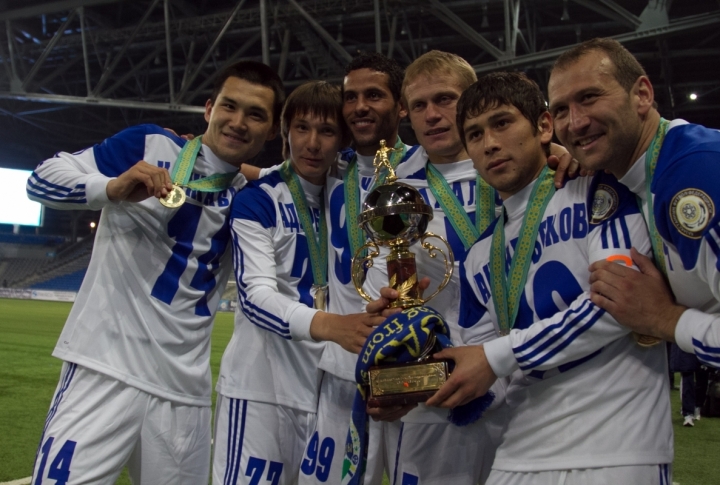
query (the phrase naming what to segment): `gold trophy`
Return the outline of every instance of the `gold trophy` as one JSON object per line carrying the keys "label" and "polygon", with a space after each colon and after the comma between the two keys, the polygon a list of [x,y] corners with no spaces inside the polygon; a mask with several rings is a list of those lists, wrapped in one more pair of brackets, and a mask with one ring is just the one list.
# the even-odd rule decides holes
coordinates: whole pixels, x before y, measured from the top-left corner
{"label": "gold trophy", "polygon": [[[384,183],[374,188],[364,200],[358,222],[370,239],[355,253],[352,263],[353,284],[360,295],[367,301],[373,300],[363,289],[366,271],[373,266],[373,259],[380,255],[380,245],[389,248],[390,252],[386,259],[390,287],[398,291],[399,297],[389,306],[406,308],[423,305],[437,295],[450,281],[454,268],[454,258],[448,242],[440,236],[426,230],[429,222],[433,217],[433,210],[424,200],[418,190],[409,185],[397,182],[397,177],[387,155],[395,150],[386,146],[383,139],[374,160],[376,178],[384,168],[388,173]],[[370,394],[367,402],[374,407],[380,407],[425,402],[448,379],[448,362],[430,359],[439,349],[433,334],[417,360],[412,363],[376,366],[370,369]],[[444,278],[435,291],[424,299],[418,285],[419,281],[414,254],[409,247],[418,241],[431,258],[443,257],[445,270]],[[443,243],[445,250],[431,243],[430,239],[438,239]]]}

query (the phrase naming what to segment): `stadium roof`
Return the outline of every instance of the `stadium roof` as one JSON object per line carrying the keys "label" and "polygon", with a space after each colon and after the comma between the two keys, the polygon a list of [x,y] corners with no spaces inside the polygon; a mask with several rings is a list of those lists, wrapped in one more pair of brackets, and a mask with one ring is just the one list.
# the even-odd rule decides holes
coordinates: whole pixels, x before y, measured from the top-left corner
{"label": "stadium roof", "polygon": [[[616,37],[641,60],[653,82],[662,114],[720,128],[720,84],[715,66],[720,56],[720,2],[713,0],[674,1],[664,0],[263,0],[0,0],[0,128],[4,151],[0,165],[29,169],[58,150],[76,150],[90,145],[131,124],[152,122],[184,132],[203,131],[202,107],[209,93],[213,75],[223,66],[240,59],[262,60],[278,70],[289,90],[308,79],[342,80],[344,64],[357,52],[381,51],[406,65],[430,48],[455,52],[468,60],[479,74],[494,70],[523,70],[545,88],[552,60],[567,47],[595,36]],[[277,147],[264,154],[266,159],[279,160]]]}

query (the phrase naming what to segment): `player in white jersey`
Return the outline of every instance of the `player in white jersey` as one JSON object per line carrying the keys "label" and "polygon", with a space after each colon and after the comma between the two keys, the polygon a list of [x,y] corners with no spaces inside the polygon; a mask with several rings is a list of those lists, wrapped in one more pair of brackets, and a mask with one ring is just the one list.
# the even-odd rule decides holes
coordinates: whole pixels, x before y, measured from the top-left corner
{"label": "player in white jersey", "polygon": [[[720,273],[718,269],[720,232],[718,227],[720,200],[717,185],[720,133],[679,119],[666,123],[655,108],[652,84],[635,58],[617,42],[609,39],[595,39],[582,44],[559,58],[553,69],[549,89],[551,109],[557,113],[555,124],[557,134],[583,165],[609,170],[641,198],[646,221],[652,234],[656,234],[655,261],[662,273],[654,268],[652,262],[639,255],[632,255],[644,274],[629,273],[601,264],[593,265],[593,301],[611,313],[621,322],[637,331],[675,342],[685,351],[693,353],[706,365],[720,367]],[[592,93],[593,103],[580,103],[580,91]],[[664,281],[663,272],[669,282],[671,293]]]}
{"label": "player in white jersey", "polygon": [[366,314],[339,316],[324,312],[327,302],[327,224],[325,216],[325,183],[328,170],[335,161],[341,144],[346,137],[342,121],[340,89],[322,81],[303,84],[289,96],[281,118],[281,128],[287,160],[280,168],[251,184],[233,200],[230,216],[234,263],[239,298],[233,336],[224,354],[217,389],[219,395],[215,437],[213,484],[257,483],[260,478],[281,484],[297,483],[303,451],[315,428],[317,400],[323,371],[317,367],[324,347],[323,340],[332,340],[357,353],[374,325],[383,319]]}
{"label": "player in white jersey", "polygon": [[185,203],[175,208],[164,207],[155,198],[166,196],[174,183],[167,170],[175,171],[185,141],[154,125],[134,126],[88,149],[73,154],[62,152],[40,164],[28,180],[28,196],[56,209],[102,209],[89,268],[53,354],[66,362],[47,418],[33,472],[33,484],[72,480],[79,483],[114,483],[126,463],[135,483],[198,484],[209,477],[211,396],[209,350],[212,320],[230,271],[229,232],[226,221],[231,197],[246,183],[237,168],[259,152],[265,141],[274,137],[284,94],[281,81],[269,67],[251,61],[233,65],[219,76],[204,115],[208,125],[195,159],[191,156],[181,164],[189,179]]}
{"label": "player in white jersey", "polygon": [[[361,202],[373,183],[373,160],[382,140],[386,140],[388,146],[401,149],[390,157],[401,175],[412,173],[404,168],[417,152],[417,148],[404,145],[398,136],[399,121],[407,114],[401,106],[400,93],[403,76],[402,68],[396,62],[377,53],[358,56],[347,66],[343,86],[343,117],[351,132],[355,154],[346,167],[340,167],[344,183],[340,181],[328,182],[328,225],[330,232],[328,276],[330,297],[329,310],[334,313],[345,314],[363,311],[365,303],[352,285],[350,263],[355,249],[364,243],[365,237],[355,223]],[[357,355],[331,342],[327,342],[319,366],[325,371],[319,397],[317,429],[305,452],[301,471],[300,484],[340,483],[345,443],[356,386],[354,374]],[[370,434],[370,445],[366,483],[380,485],[385,470],[392,468],[390,461],[395,459],[386,452],[382,435],[396,443],[399,427],[373,422]],[[351,209],[345,206],[349,199]]]}
{"label": "player in white jersey", "polygon": [[[443,351],[435,356],[453,358],[457,366],[446,384],[426,404],[453,407],[484,393],[498,377],[510,376],[505,408],[510,417],[487,484],[563,483],[568,484],[601,484],[610,483],[665,484],[673,456],[665,346],[639,347],[629,330],[589,300],[588,263],[599,260],[628,262],[632,245],[649,252],[649,241],[633,195],[608,174],[572,181],[556,192],[545,164],[546,148],[552,137],[551,119],[537,85],[519,73],[496,73],[485,76],[465,91],[458,105],[458,126],[469,153],[482,177],[503,197],[503,213],[472,248],[462,268],[461,324],[463,341],[471,345]],[[493,330],[499,337],[477,346]]]}

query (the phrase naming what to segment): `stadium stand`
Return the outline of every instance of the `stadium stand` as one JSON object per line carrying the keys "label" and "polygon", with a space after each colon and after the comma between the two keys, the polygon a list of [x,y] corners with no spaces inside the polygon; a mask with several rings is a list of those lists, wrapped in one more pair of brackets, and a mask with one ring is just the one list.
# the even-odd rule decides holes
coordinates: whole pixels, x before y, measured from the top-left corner
{"label": "stadium stand", "polygon": [[86,267],[77,271],[68,274],[64,274],[48,280],[36,283],[30,286],[31,289],[56,290],[57,291],[78,291],[81,285],[87,270],[87,264]]}
{"label": "stadium stand", "polygon": [[63,247],[64,238],[55,236],[16,235],[0,234],[0,280],[4,286],[15,288],[47,289],[69,291],[78,291],[90,260],[94,238],[87,237],[80,241]]}

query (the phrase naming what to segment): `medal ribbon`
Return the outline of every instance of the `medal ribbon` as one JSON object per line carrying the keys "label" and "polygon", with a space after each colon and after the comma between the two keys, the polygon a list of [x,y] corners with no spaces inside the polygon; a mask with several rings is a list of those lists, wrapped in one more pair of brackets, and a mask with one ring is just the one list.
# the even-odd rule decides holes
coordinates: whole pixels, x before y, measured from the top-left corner
{"label": "medal ribbon", "polygon": [[[344,176],[344,191],[346,223],[350,243],[351,253],[353,257],[357,251],[365,242],[365,236],[357,222],[360,211],[361,204],[360,200],[359,177],[357,159],[357,155],[355,155],[350,162]],[[394,151],[390,159],[391,165],[395,170],[405,156],[407,148],[398,135],[397,140],[394,148],[398,149],[402,148],[402,151]],[[371,189],[384,183],[388,173],[383,173],[380,177],[373,185]]]}
{"label": "medal ribbon", "polygon": [[328,232],[325,217],[325,205],[321,198],[321,203],[319,227],[319,236],[314,229],[311,213],[307,203],[305,194],[297,175],[288,159],[280,166],[280,174],[290,191],[303,230],[306,236],[313,275],[314,284],[321,287],[327,285],[328,237]]}
{"label": "medal ribbon", "polygon": [[228,188],[237,174],[236,172],[216,174],[196,180],[190,181],[190,177],[198,154],[202,146],[202,136],[198,136],[184,145],[172,169],[171,178],[174,185],[202,192],[218,192]]}
{"label": "medal ribbon", "polygon": [[493,295],[493,299],[497,314],[501,333],[505,335],[513,328],[519,307],[520,298],[523,293],[540,223],[545,210],[555,191],[553,177],[555,173],[546,166],[534,184],[523,220],[514,255],[507,276],[505,271],[506,263],[505,255],[504,210],[495,227],[492,238],[490,269],[491,284]]}
{"label": "medal ribbon", "polygon": [[426,174],[430,189],[445,213],[463,244],[466,250],[470,248],[494,219],[495,211],[495,203],[494,190],[478,175],[476,179],[476,204],[475,213],[476,221],[474,226],[467,213],[441,173],[431,162],[426,165]]}
{"label": "medal ribbon", "polygon": [[[662,117],[657,131],[649,146],[645,156],[645,177],[646,194],[648,209],[648,214],[646,219],[654,255],[655,263],[658,268],[667,279],[667,272],[663,247],[663,241],[657,230],[655,221],[653,203],[653,197],[651,191],[651,186],[659,155],[670,122]],[[645,215],[640,200],[640,213]]]}

